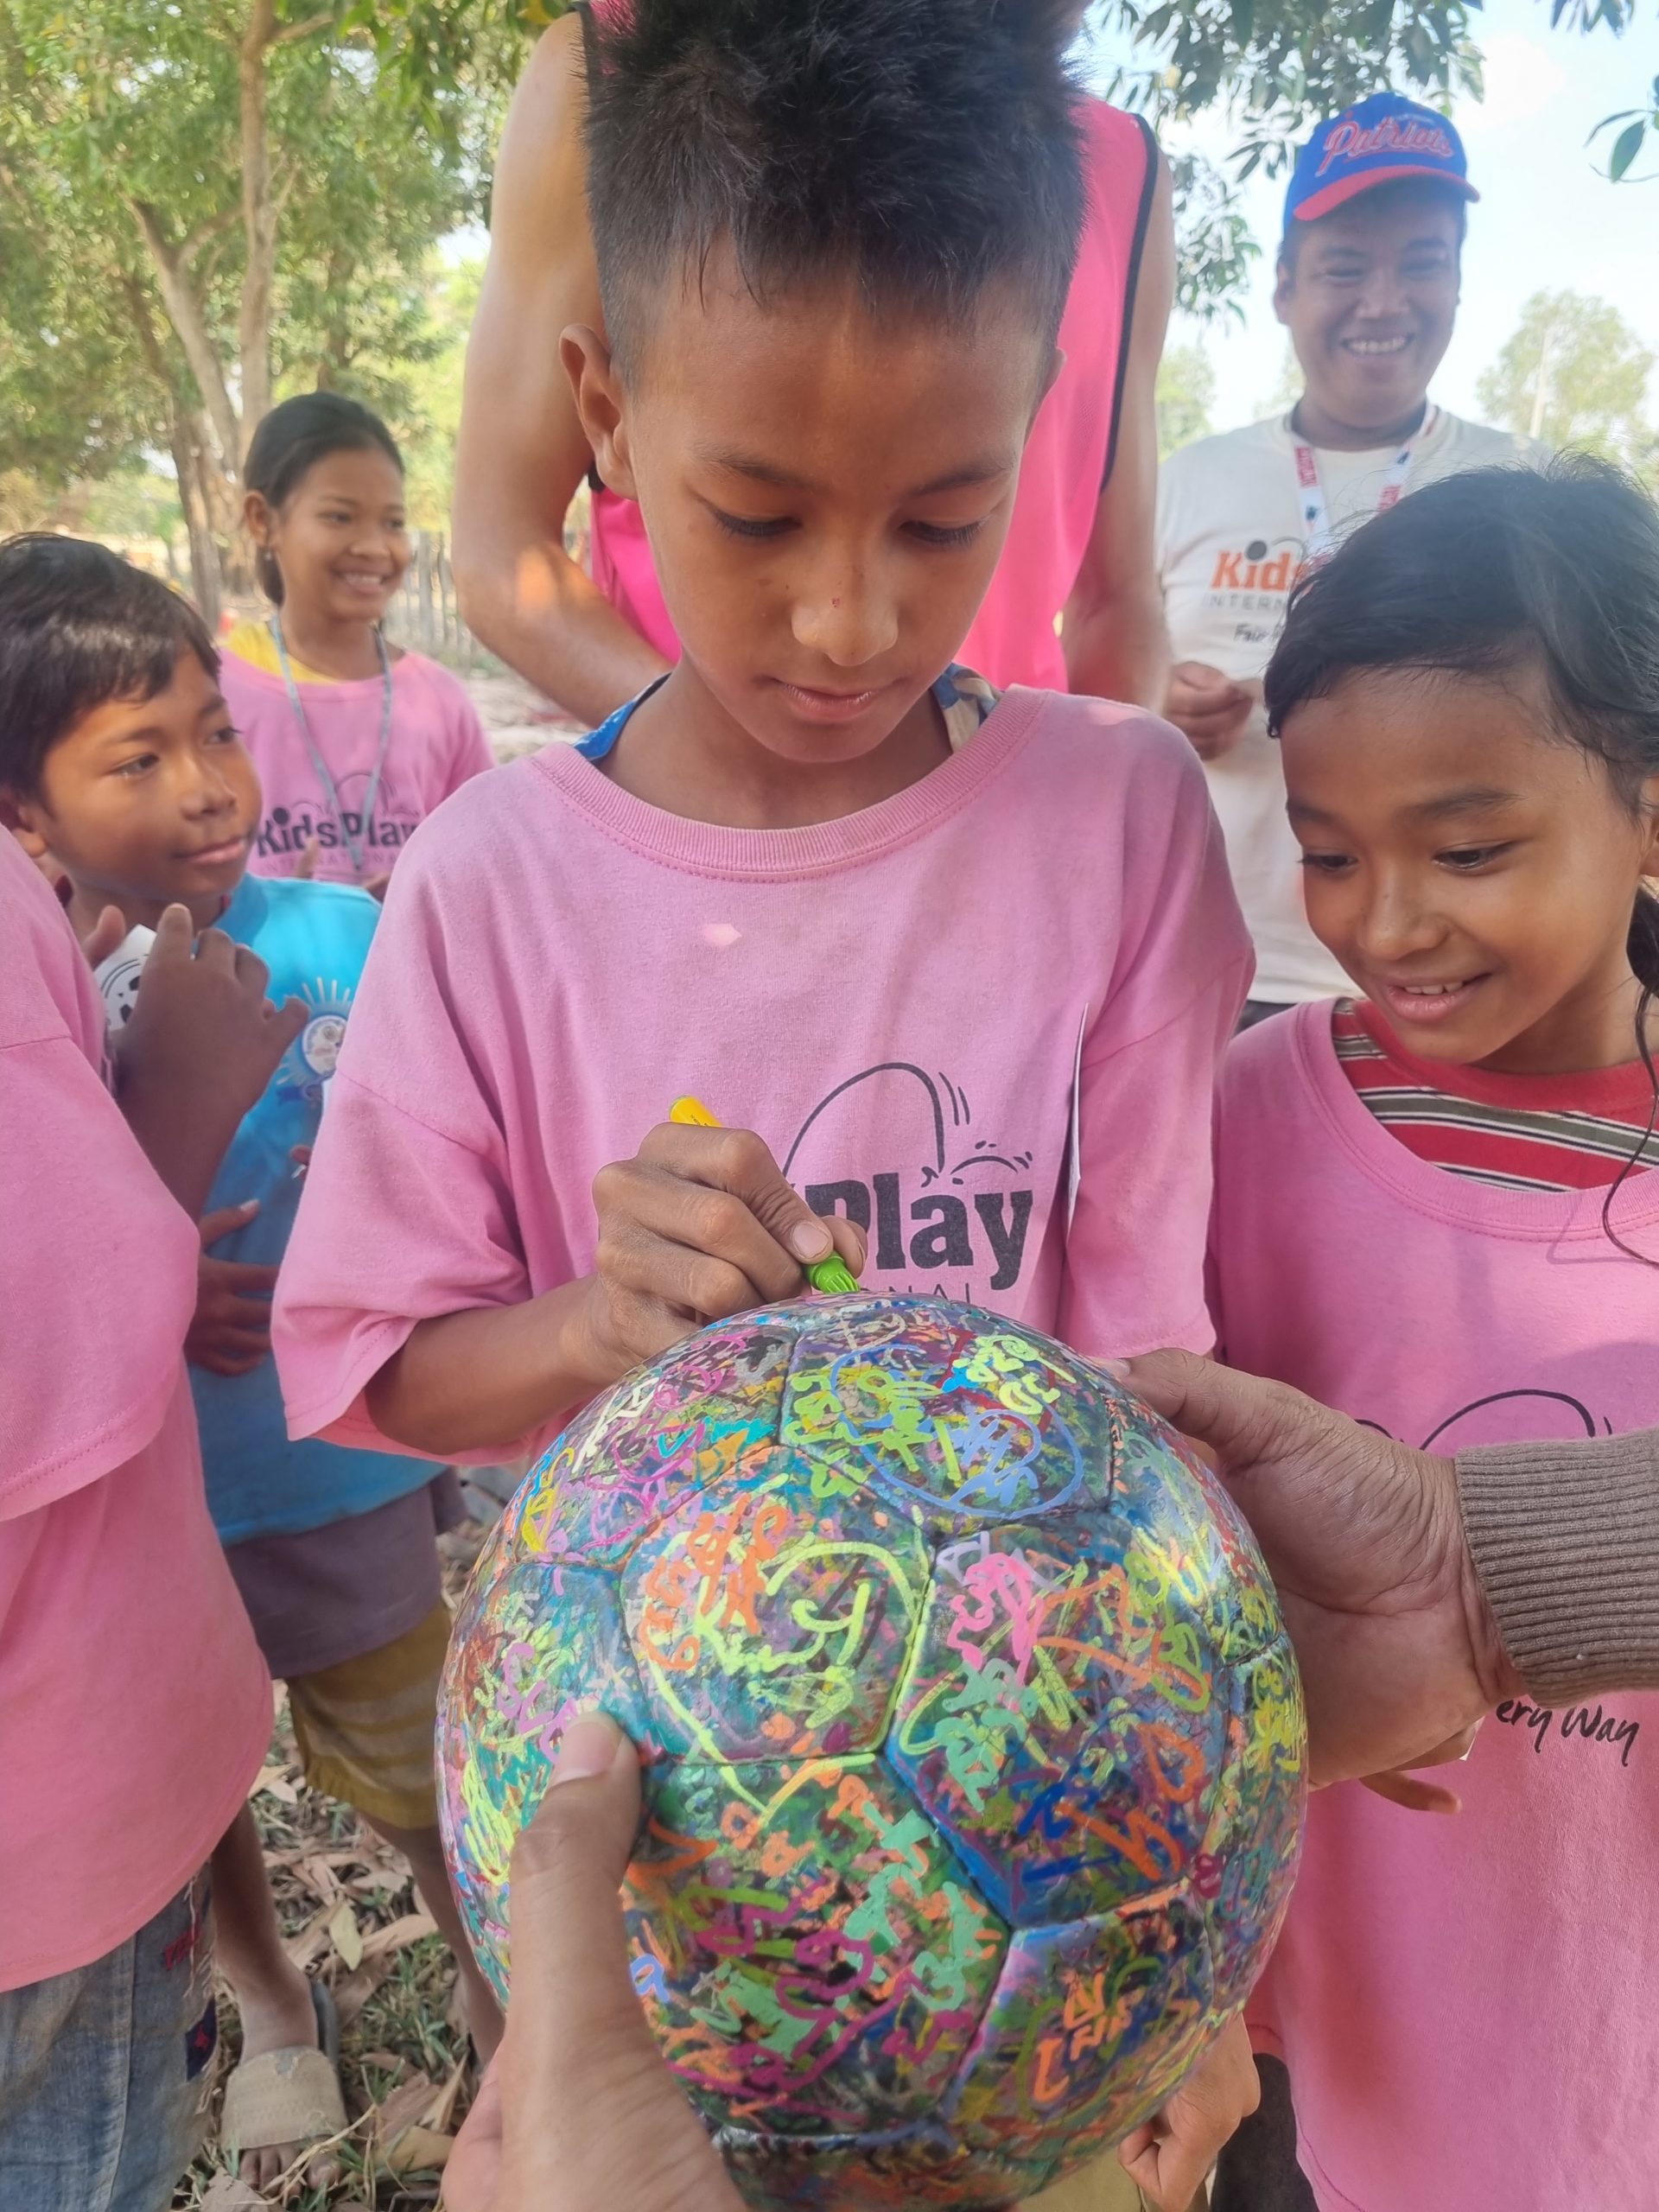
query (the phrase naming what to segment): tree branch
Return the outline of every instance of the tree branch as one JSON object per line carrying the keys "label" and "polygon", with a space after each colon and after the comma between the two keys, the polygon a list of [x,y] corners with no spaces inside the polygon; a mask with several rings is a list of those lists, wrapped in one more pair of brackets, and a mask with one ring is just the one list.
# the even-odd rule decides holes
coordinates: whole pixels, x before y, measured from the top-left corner
{"label": "tree branch", "polygon": [[315,35],[320,31],[332,26],[334,19],[331,13],[322,12],[300,22],[283,26],[275,30],[267,41],[268,46],[276,47],[298,42]]}
{"label": "tree branch", "polygon": [[202,248],[217,237],[237,224],[240,218],[240,208],[230,207],[207,219],[178,249],[181,261],[188,266],[193,265]]}
{"label": "tree branch", "polygon": [[153,264],[162,302],[200,392],[226,474],[239,475],[240,427],[219,357],[209,330],[202,303],[192,283],[182,251],[168,238],[156,209],[148,202],[130,199],[127,203]]}

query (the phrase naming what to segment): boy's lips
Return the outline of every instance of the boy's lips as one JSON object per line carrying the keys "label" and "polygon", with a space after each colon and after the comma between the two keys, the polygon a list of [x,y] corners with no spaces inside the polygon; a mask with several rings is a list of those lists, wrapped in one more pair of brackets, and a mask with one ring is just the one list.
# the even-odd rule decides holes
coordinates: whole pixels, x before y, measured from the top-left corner
{"label": "boy's lips", "polygon": [[837,691],[804,687],[780,678],[774,681],[797,712],[808,719],[824,723],[846,722],[860,717],[887,687],[882,684],[857,690]]}
{"label": "boy's lips", "polygon": [[244,832],[232,838],[197,848],[179,856],[183,861],[192,865],[211,867],[226,864],[245,855],[250,842],[251,832]]}
{"label": "boy's lips", "polygon": [[1373,993],[1397,1019],[1408,1024],[1428,1027],[1446,1020],[1461,1009],[1487,977],[1480,974],[1452,982],[1406,983],[1377,979]]}

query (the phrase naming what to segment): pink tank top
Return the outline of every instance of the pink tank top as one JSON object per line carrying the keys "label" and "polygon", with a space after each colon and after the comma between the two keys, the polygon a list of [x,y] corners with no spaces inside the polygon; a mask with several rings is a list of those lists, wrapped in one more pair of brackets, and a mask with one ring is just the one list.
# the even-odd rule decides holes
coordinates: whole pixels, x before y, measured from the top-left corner
{"label": "pink tank top", "polygon": [[[1156,179],[1155,144],[1145,123],[1096,99],[1082,103],[1089,212],[1058,341],[1065,357],[1060,374],[1044,402],[1026,449],[1007,545],[990,588],[958,658],[1001,688],[1016,683],[1065,691],[1068,678],[1054,622],[1071,594],[1092,531],[1097,505],[1114,461],[1133,301]],[[599,488],[593,496],[592,561],[594,582],[632,627],[667,658],[677,656],[677,641],[658,587],[638,504]]]}

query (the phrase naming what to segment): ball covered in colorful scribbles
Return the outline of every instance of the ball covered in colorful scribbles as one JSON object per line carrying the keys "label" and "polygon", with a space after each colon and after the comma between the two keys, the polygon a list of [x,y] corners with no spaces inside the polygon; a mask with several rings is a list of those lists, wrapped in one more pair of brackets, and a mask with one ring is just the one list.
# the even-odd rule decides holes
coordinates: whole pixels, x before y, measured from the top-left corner
{"label": "ball covered in colorful scribbles", "polygon": [[538,1802],[566,1721],[598,1705],[647,1748],[645,1815],[625,1897],[635,1986],[665,2053],[753,2203],[985,2206],[1028,2196],[1115,2144],[1159,2107],[1250,1988],[1275,1937],[1294,1875],[1306,1788],[1300,1688],[1270,1583],[1249,1532],[1215,1478],[1106,1372],[1020,1325],[931,1300],[857,1297],[769,1308],[709,1329],[592,1402],[520,1488],[480,1560],[451,1646],[438,1729],[442,1818],[461,1905],[486,1971],[506,1992],[511,1847]]}

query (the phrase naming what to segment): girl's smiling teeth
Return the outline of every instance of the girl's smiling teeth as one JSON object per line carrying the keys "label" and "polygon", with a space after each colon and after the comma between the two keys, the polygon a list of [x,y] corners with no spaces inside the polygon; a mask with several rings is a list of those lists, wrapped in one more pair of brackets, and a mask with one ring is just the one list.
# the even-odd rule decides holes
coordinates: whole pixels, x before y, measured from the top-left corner
{"label": "girl's smiling teeth", "polygon": [[1386,339],[1345,338],[1342,342],[1344,349],[1357,355],[1370,357],[1395,355],[1403,352],[1412,341],[1408,334]]}
{"label": "girl's smiling teeth", "polygon": [[1443,1020],[1465,1002],[1474,988],[1486,978],[1480,975],[1456,981],[1414,983],[1380,982],[1376,995],[1390,1011],[1404,1021],[1420,1023]]}

